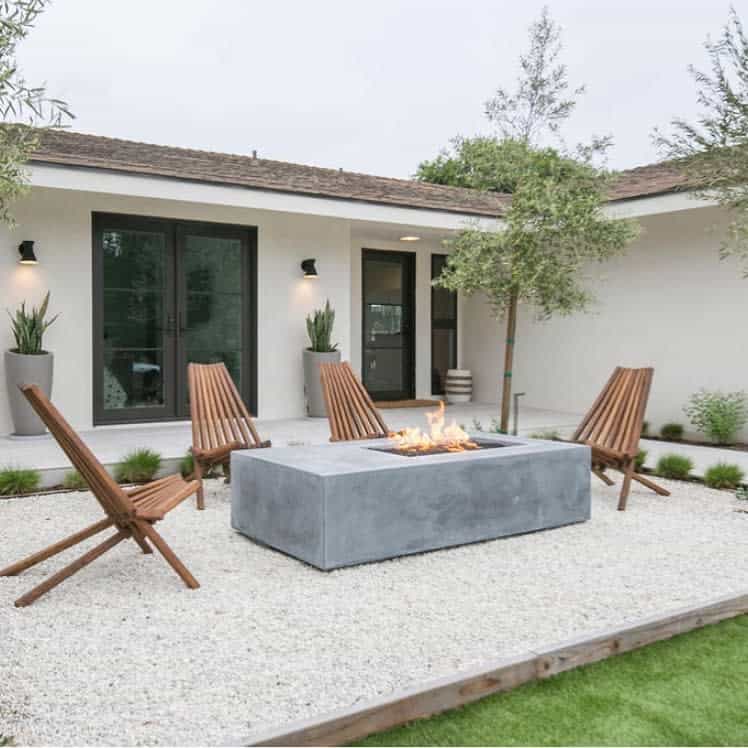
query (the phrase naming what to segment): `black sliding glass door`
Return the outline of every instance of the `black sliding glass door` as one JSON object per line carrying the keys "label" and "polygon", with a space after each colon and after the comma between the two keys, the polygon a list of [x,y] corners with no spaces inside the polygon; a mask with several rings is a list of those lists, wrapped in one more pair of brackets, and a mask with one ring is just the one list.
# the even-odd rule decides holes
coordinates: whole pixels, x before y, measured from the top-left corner
{"label": "black sliding glass door", "polygon": [[255,281],[255,229],[116,215],[94,214],[94,411],[96,423],[115,423],[182,418],[188,416],[187,362],[225,362],[250,409],[255,410],[255,328],[254,317]]}
{"label": "black sliding glass door", "polygon": [[414,394],[414,289],[415,274],[414,254],[363,249],[362,276],[363,295],[362,380],[374,400],[399,400],[412,398]]}

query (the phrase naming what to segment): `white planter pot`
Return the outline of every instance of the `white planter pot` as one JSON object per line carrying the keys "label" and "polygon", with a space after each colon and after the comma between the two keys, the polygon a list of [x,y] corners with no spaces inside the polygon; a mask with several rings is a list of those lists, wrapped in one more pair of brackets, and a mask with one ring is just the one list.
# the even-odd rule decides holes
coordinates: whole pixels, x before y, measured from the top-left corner
{"label": "white planter pot", "polygon": [[445,392],[448,403],[466,403],[471,401],[472,397],[472,374],[470,370],[458,369],[450,369],[447,371]]}
{"label": "white planter pot", "polygon": [[36,355],[19,354],[6,350],[4,359],[6,384],[12,418],[15,430],[13,435],[24,436],[38,436],[46,433],[46,427],[29,403],[19,387],[28,384],[36,384],[48,398],[51,397],[53,378],[53,353],[46,352]]}
{"label": "white planter pot", "polygon": [[336,363],[340,361],[341,355],[339,351],[327,352],[316,352],[304,349],[304,380],[307,414],[311,417],[327,417],[327,412],[320,377],[320,363]]}

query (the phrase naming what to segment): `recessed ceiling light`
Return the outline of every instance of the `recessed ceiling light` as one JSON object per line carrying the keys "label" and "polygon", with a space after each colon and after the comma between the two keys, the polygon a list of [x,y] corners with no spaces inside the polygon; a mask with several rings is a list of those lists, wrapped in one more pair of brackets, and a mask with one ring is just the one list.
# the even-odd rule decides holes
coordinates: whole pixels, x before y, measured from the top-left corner
{"label": "recessed ceiling light", "polygon": [[411,242],[420,240],[420,236],[406,235],[408,236],[404,236],[400,237],[400,241],[402,241]]}

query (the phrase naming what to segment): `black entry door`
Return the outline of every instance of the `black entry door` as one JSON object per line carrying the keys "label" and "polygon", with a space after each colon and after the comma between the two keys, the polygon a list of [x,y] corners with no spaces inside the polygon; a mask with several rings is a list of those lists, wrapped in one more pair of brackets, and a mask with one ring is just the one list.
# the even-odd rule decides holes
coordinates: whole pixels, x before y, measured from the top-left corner
{"label": "black entry door", "polygon": [[106,214],[94,214],[94,414],[96,423],[120,423],[184,418],[189,414],[186,378],[187,362],[225,362],[249,407],[255,409],[254,320],[255,278],[254,274],[255,230],[250,228]]}
{"label": "black entry door", "polygon": [[374,400],[399,400],[412,398],[414,394],[414,325],[415,255],[411,253],[392,252],[363,249],[362,282],[363,293],[362,380]]}

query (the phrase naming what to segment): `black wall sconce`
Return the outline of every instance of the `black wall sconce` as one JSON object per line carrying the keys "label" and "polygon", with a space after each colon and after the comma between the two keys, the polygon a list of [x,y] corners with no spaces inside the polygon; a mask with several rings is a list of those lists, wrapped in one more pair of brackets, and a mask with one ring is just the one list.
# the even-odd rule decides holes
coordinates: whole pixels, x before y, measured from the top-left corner
{"label": "black wall sconce", "polygon": [[304,278],[317,278],[318,274],[315,263],[316,263],[316,259],[306,259],[301,262],[301,268],[304,273]]}
{"label": "black wall sconce", "polygon": [[37,259],[34,252],[34,241],[26,240],[19,245],[18,249],[20,256],[19,263],[26,265],[34,265],[38,263]]}

